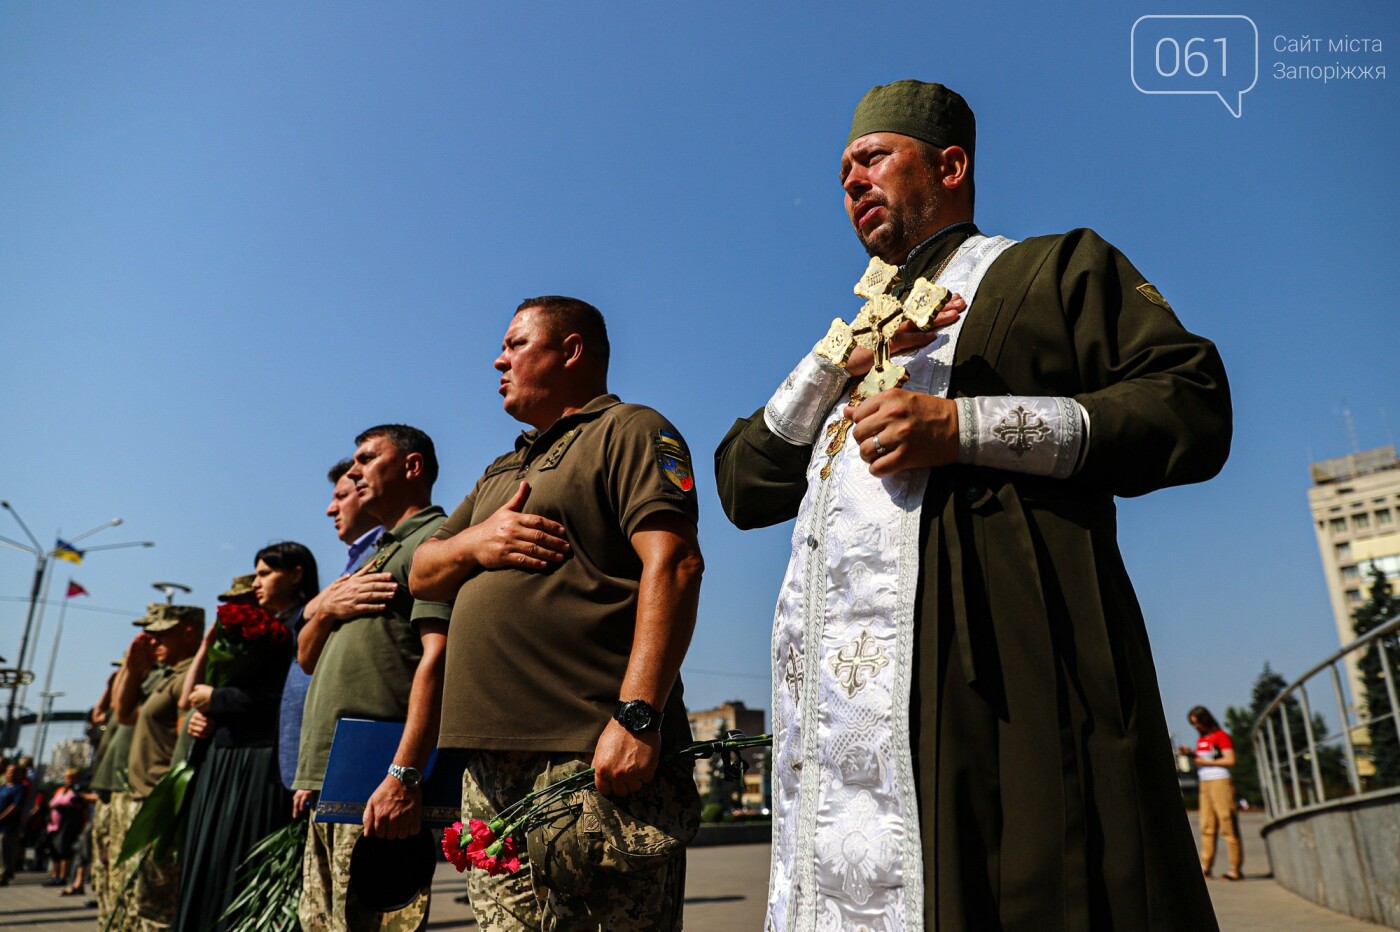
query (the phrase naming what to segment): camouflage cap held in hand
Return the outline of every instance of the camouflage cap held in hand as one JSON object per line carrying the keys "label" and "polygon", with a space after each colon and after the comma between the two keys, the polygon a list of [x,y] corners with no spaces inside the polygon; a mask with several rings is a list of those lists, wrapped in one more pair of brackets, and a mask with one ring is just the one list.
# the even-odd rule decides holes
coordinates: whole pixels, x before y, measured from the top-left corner
{"label": "camouflage cap held in hand", "polygon": [[254,595],[252,584],[255,577],[252,573],[234,577],[229,589],[218,595],[219,601],[226,602],[250,597]]}
{"label": "camouflage cap held in hand", "polygon": [[907,79],[871,88],[857,106],[846,145],[865,135],[878,132],[896,133],[919,139],[940,148],[958,145],[972,158],[976,140],[976,123],[974,113],[961,95],[940,84]]}
{"label": "camouflage cap held in hand", "polygon": [[153,634],[173,629],[182,623],[191,622],[198,624],[202,629],[205,618],[204,608],[195,606],[173,605],[160,605],[157,617],[146,624],[146,631]]}

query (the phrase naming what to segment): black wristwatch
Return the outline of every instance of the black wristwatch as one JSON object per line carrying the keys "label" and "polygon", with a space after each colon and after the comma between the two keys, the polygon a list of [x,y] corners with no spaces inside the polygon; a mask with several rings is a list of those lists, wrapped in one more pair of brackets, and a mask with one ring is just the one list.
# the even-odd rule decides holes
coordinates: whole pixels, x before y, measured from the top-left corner
{"label": "black wristwatch", "polygon": [[637,699],[629,701],[617,703],[613,717],[628,731],[635,734],[640,734],[659,730],[663,719],[663,714],[646,701]]}

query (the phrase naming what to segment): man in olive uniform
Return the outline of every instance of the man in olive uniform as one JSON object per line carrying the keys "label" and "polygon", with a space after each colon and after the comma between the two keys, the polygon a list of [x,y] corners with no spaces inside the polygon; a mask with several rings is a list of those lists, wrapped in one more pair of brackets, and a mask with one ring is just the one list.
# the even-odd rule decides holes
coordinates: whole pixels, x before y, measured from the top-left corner
{"label": "man in olive uniform", "polygon": [[517,439],[514,450],[493,462],[434,538],[418,550],[411,582],[417,596],[457,599],[450,626],[440,745],[471,750],[463,780],[463,819],[488,820],[529,792],[591,766],[597,768],[596,786],[571,800],[574,814],[528,834],[528,869],[504,877],[471,870],[467,883],[476,919],[487,932],[564,929],[627,932],[681,928],[685,844],[698,828],[699,804],[690,763],[669,756],[691,739],[678,672],[693,630],[703,562],[696,537],[697,504],[688,451],[676,428],[652,408],[623,402],[607,392],[608,339],[598,309],[575,298],[548,296],[526,300],[517,308],[496,361],[506,413],[531,427]]}
{"label": "man in olive uniform", "polygon": [[[1185,330],[1160,293],[1115,249],[1088,229],[1014,242],[982,235],[973,222],[974,116],[962,97],[940,85],[903,81],[870,90],[857,108],[840,167],[847,214],[873,262],[856,288],[871,304],[852,325],[838,321],[759,412],[736,423],[716,453],[720,497],[732,522],[747,529],[797,518],[794,550],[775,615],[775,838],[768,927],[777,930],[843,927],[1036,930],[1216,928],[1180,803],[1145,625],[1116,546],[1114,499],[1213,477],[1228,456],[1232,415],[1223,367],[1212,343]],[[937,284],[960,296],[918,332],[919,295],[937,297]]]}
{"label": "man in olive uniform", "polygon": [[[90,833],[92,854],[89,872],[89,882],[93,889],[93,896],[98,905],[100,919],[105,919],[105,912],[110,909],[110,903],[105,899],[108,874],[108,848],[111,832],[112,792],[125,785],[125,764],[129,749],[130,727],[116,722],[111,704],[117,678],[124,664],[124,659],[113,662],[113,670],[93,715],[94,721],[101,725],[102,732],[94,753],[93,772],[89,785],[98,798],[94,803]],[[116,770],[117,754],[111,753],[119,734],[125,735],[121,742],[124,748],[120,753],[123,775],[118,782]]]}
{"label": "man in olive uniform", "polygon": [[[99,912],[99,924],[103,924],[116,905],[124,879],[130,872],[117,869],[116,860],[136,807],[131,801],[128,767],[134,725],[121,723],[116,705],[124,683],[132,674],[126,664],[129,651],[115,665],[117,669],[109,688],[109,709],[106,726],[95,761],[92,788],[99,793],[99,801],[94,807],[93,838],[94,855],[91,878]],[[142,703],[167,672],[165,664],[154,663],[143,678],[137,678],[137,704]],[[143,629],[136,639],[141,640],[146,622],[154,619],[162,603],[150,603],[144,616],[132,623]]]}
{"label": "man in olive uniform", "polygon": [[384,768],[383,782],[368,802],[362,825],[312,821],[303,863],[303,888],[299,911],[302,927],[309,930],[382,929],[407,932],[425,925],[430,901],[427,890],[404,909],[386,913],[373,912],[360,904],[349,886],[349,861],[355,844],[363,834],[402,838],[419,831],[421,807],[420,774],[434,745],[449,602],[415,600],[408,590],[408,575],[414,552],[441,525],[446,513],[430,499],[439,468],[432,439],[424,432],[406,425],[379,425],[359,434],[353,464],[345,475],[355,486],[359,506],[385,528],[372,557],[355,573],[351,611],[332,610],[337,600],[318,596],[320,610],[307,609],[297,638],[298,662],[312,676],[306,696],[294,789],[320,792],[337,721],[346,718],[405,722],[403,737],[394,759],[375,763]]}
{"label": "man in olive uniform", "polygon": [[[115,704],[119,722],[133,726],[128,763],[129,797],[124,799],[123,825],[128,829],[141,805],[171,766],[178,735],[179,701],[185,677],[204,635],[204,609],[194,606],[157,604],[128,650],[125,675],[118,689]],[[146,930],[169,930],[175,921],[179,868],[172,858],[161,864],[149,856],[142,864],[138,878],[116,909],[125,909],[123,928]],[[111,882],[119,892],[137,863],[135,858],[111,868]],[[141,685],[159,664],[161,669],[143,700]]]}

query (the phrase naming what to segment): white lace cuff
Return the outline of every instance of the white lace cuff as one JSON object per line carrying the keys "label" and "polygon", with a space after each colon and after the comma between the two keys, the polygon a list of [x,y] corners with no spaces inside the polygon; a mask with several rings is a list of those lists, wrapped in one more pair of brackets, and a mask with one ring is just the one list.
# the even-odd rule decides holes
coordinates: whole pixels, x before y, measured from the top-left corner
{"label": "white lace cuff", "polygon": [[810,352],[785,380],[766,405],[764,414],[765,422],[769,430],[786,441],[795,445],[805,445],[813,443],[832,407],[840,397],[849,379],[846,370]]}
{"label": "white lace cuff", "polygon": [[1067,478],[1078,470],[1088,443],[1089,425],[1087,412],[1074,399],[1059,397],[985,396],[957,399],[959,422],[959,462],[1036,475]]}

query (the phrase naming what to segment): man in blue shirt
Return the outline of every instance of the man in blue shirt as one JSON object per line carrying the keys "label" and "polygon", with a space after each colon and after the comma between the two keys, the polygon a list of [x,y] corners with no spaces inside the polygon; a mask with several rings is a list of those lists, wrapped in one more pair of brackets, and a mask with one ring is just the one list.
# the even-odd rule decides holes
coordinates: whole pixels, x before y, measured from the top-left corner
{"label": "man in blue shirt", "polygon": [[[352,617],[365,611],[381,609],[388,598],[378,598],[376,586],[381,587],[389,580],[388,574],[367,574],[356,578],[350,575],[372,554],[384,528],[361,507],[355,485],[346,475],[353,464],[348,457],[335,464],[327,474],[334,491],[325,514],[333,520],[338,538],[350,548],[344,573],[307,605],[293,624],[294,639],[306,619],[327,611],[334,618]],[[302,715],[310,676],[294,661],[288,671],[279,712],[279,771],[284,784],[289,790],[296,773]],[[299,816],[310,793],[296,793],[293,806],[294,817]]]}

